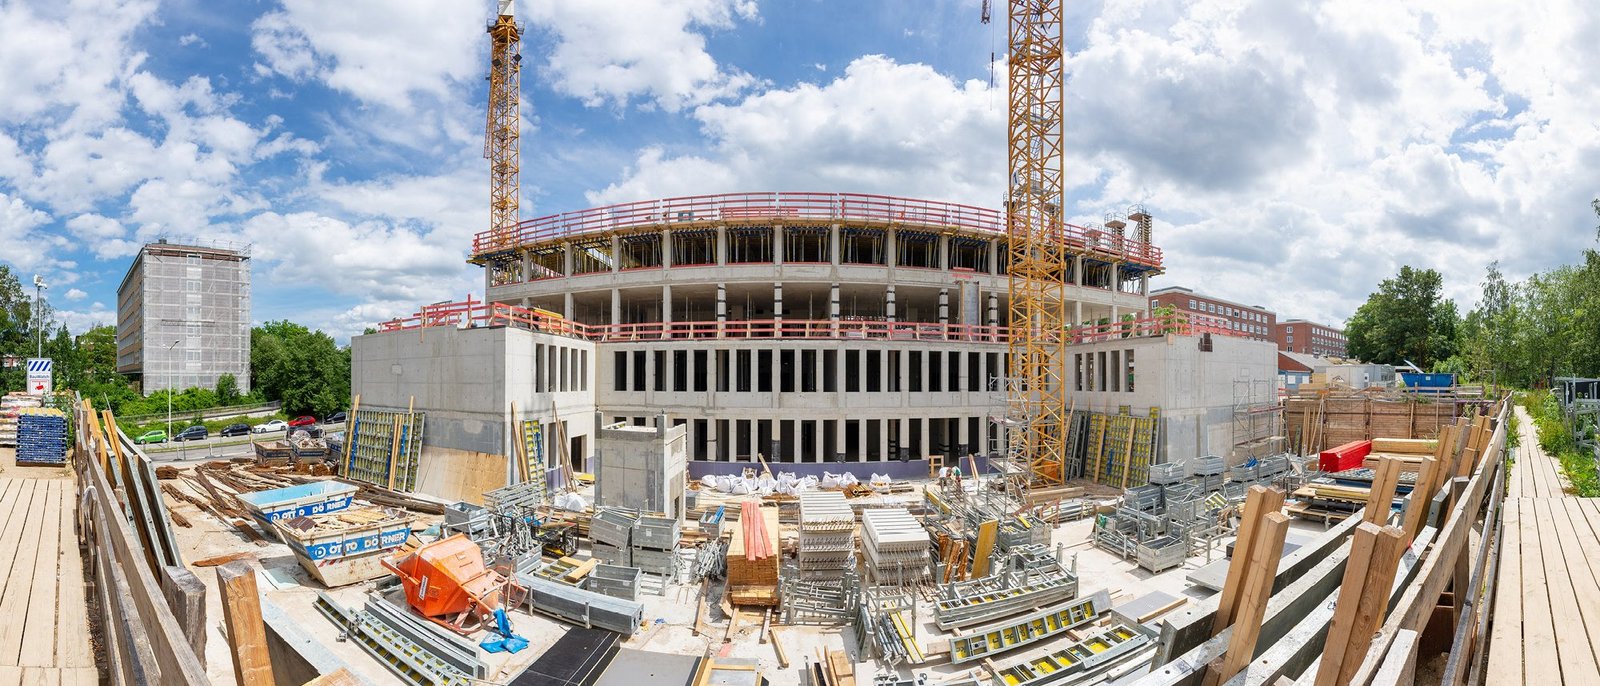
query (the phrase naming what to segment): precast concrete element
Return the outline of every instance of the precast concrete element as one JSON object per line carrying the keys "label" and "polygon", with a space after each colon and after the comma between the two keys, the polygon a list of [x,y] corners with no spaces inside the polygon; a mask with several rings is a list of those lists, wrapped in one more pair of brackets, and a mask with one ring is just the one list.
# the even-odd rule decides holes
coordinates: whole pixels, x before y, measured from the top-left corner
{"label": "precast concrete element", "polygon": [[597,507],[618,507],[664,513],[667,518],[682,522],[685,512],[683,500],[687,482],[686,427],[682,425],[669,427],[664,425],[666,416],[660,416],[655,428],[616,424],[600,428],[595,469]]}

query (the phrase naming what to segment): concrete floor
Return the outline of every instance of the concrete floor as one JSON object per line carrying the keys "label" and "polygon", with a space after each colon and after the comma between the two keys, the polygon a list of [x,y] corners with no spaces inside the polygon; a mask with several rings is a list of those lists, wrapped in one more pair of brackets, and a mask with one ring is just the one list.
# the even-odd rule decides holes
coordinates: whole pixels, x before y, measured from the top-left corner
{"label": "concrete floor", "polygon": [[[743,611],[739,629],[725,645],[723,638],[729,620],[714,602],[708,603],[706,622],[711,628],[707,637],[692,635],[699,585],[667,584],[662,594],[642,592],[645,628],[619,646],[686,655],[716,654],[727,657],[754,659],[774,686],[800,686],[802,667],[827,648],[844,648],[853,659],[860,656],[848,627],[784,626],[779,631],[791,668],[779,669],[772,646],[758,642],[761,615]],[[189,504],[169,502],[169,506],[189,519],[192,528],[174,527],[186,561],[238,552],[254,553],[258,566],[294,583],[280,589],[266,577],[258,578],[265,599],[283,608],[299,625],[372,685],[398,682],[387,668],[350,642],[340,641],[335,626],[313,608],[319,583],[302,570],[283,543],[256,544]],[[1082,596],[1107,588],[1118,604],[1157,590],[1196,601],[1214,592],[1188,583],[1185,576],[1208,562],[1204,556],[1192,558],[1180,567],[1154,575],[1089,544],[1092,518],[1063,524],[1053,532],[1052,541],[1063,545],[1067,560],[1077,566]],[[499,684],[509,680],[551,646],[571,625],[543,616],[516,612],[512,616],[517,632],[532,642],[530,648],[515,655],[486,655]],[[221,629],[220,599],[216,589],[215,568],[191,568],[207,586],[208,614],[206,663],[213,682],[232,683],[232,670]],[[917,603],[918,640],[930,646],[949,635],[934,624],[931,591],[922,594]],[[365,584],[334,590],[332,596],[347,607],[364,604]],[[935,683],[947,676],[973,671],[974,665],[935,664],[914,670],[932,672]],[[1322,530],[1322,526],[1294,520],[1290,538],[1308,538]],[[858,683],[868,684],[872,675],[889,671],[873,663],[858,664]],[[1035,652],[1045,652],[1060,640],[1005,656],[996,662],[1002,665]],[[874,497],[883,501],[920,500],[920,491],[907,494]],[[1222,559],[1228,539],[1220,540],[1211,559]],[[721,586],[712,586],[712,598],[721,597]]]}

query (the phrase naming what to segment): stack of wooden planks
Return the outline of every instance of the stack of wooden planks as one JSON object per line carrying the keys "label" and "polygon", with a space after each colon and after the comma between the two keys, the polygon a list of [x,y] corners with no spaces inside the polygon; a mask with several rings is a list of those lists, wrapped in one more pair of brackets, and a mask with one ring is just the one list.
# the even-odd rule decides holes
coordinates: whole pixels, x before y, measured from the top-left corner
{"label": "stack of wooden planks", "polygon": [[778,507],[761,507],[756,500],[747,500],[740,503],[739,529],[731,536],[726,556],[727,572],[727,597],[732,605],[752,605],[772,607],[779,605],[778,589],[780,565],[778,542],[780,537]]}

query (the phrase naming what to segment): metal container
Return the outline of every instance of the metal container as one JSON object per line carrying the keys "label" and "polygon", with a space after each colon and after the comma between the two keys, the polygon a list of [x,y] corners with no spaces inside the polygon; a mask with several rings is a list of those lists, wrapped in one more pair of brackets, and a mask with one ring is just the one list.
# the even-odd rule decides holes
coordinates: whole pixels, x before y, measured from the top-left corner
{"label": "metal container", "polygon": [[647,548],[659,550],[671,550],[676,548],[680,537],[680,526],[678,520],[661,517],[645,516],[639,518],[633,528],[631,545],[635,548]]}
{"label": "metal container", "polygon": [[597,544],[601,543],[620,548],[630,547],[633,528],[638,519],[637,512],[616,508],[603,508],[598,510],[591,519],[589,529],[590,539]]}
{"label": "metal container", "polygon": [[606,564],[597,565],[585,578],[584,588],[613,597],[631,601],[637,601],[641,572],[638,568]]}
{"label": "metal container", "polygon": [[279,538],[275,523],[289,518],[313,516],[340,511],[350,507],[355,493],[359,490],[357,486],[336,481],[325,480],[276,489],[237,494],[235,498],[251,515],[268,535]]}

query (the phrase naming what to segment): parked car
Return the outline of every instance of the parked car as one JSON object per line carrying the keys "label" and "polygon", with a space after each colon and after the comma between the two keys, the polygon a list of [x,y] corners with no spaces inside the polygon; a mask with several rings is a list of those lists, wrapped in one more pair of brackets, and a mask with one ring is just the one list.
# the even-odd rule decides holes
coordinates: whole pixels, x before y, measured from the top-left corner
{"label": "parked car", "polygon": [[177,433],[173,438],[174,441],[186,441],[203,440],[210,437],[209,431],[204,425],[197,425],[188,427]]}
{"label": "parked car", "polygon": [[333,414],[324,419],[324,423],[329,424],[341,424],[347,422],[347,413],[342,411]]}
{"label": "parked car", "polygon": [[217,433],[222,437],[241,436],[248,435],[253,429],[247,424],[241,423],[237,423],[226,426]]}
{"label": "parked car", "polygon": [[267,433],[286,430],[288,427],[287,423],[282,420],[271,420],[257,425],[251,429],[252,433]]}
{"label": "parked car", "polygon": [[161,430],[152,430],[140,435],[134,439],[134,443],[141,445],[155,443],[165,443],[167,440],[167,435],[165,431]]}
{"label": "parked car", "polygon": [[315,426],[317,422],[314,416],[305,415],[294,418],[288,422],[288,426],[292,428],[311,426]]}

